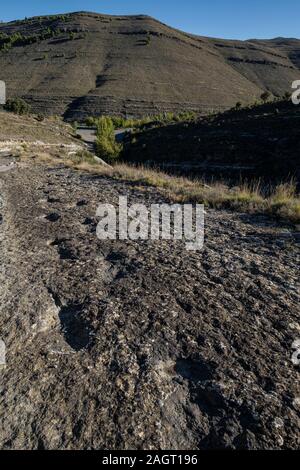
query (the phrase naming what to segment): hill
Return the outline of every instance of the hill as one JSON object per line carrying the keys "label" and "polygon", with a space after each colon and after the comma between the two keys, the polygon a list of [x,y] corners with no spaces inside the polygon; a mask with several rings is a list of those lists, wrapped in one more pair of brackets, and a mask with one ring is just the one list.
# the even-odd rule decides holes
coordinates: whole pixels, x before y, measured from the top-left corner
{"label": "hill", "polygon": [[81,120],[90,115],[105,113],[139,117],[147,114],[151,115],[163,111],[195,110],[205,112],[212,110],[224,110],[240,101],[246,104],[254,101],[265,89],[278,96],[290,89],[292,80],[299,79],[300,55],[299,57],[300,41],[296,39],[276,39],[268,41],[232,41],[194,36],[171,28],[150,17],[144,16],[108,16],[94,13],[79,12],[70,14],[34,18],[0,24],[0,61],[1,79],[6,82],[9,97],[21,96],[33,106],[34,111],[61,115],[70,120]]}
{"label": "hill", "polygon": [[300,180],[299,161],[300,141],[299,137],[300,115],[300,106],[295,106],[289,101],[279,101],[257,106],[244,108],[240,110],[232,110],[212,116],[204,117],[194,122],[187,122],[145,129],[136,135],[126,147],[125,157],[127,161],[150,164],[166,168],[171,167],[180,171],[199,175],[220,176],[235,180],[241,176],[282,180],[294,177]]}

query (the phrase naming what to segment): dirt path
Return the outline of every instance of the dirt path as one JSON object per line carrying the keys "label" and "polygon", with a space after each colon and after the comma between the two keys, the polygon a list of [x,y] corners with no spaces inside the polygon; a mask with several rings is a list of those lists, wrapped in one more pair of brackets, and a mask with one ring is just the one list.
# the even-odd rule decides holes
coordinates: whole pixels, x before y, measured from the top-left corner
{"label": "dirt path", "polygon": [[143,191],[105,177],[76,173],[70,169],[38,165],[18,167],[0,174],[0,261],[0,336],[5,342],[7,350],[7,367],[0,370],[1,382],[0,405],[1,409],[0,448],[120,449],[263,448],[299,448],[299,419],[300,403],[299,370],[291,361],[293,341],[300,337],[298,274],[299,248],[294,239],[268,219],[218,211],[209,211],[206,218],[206,243],[201,253],[188,253],[182,242],[104,242],[97,239],[95,213],[99,203],[107,202],[117,204],[119,195],[128,195],[130,202],[160,202],[161,198],[154,190]]}
{"label": "dirt path", "polygon": [[93,151],[95,146],[96,140],[96,128],[92,128],[78,127],[77,130],[77,135],[79,135],[84,143],[86,144],[89,149],[89,150]]}

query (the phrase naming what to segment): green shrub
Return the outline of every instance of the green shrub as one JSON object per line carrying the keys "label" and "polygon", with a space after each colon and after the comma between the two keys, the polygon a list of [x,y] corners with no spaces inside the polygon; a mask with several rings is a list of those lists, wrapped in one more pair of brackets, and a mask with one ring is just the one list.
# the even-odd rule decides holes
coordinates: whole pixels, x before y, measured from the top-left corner
{"label": "green shrub", "polygon": [[53,38],[61,33],[60,29],[53,29],[47,26],[40,34],[30,35],[24,35],[18,32],[11,34],[4,33],[0,33],[0,51],[6,51],[13,47],[25,46],[39,42],[45,40]]}
{"label": "green shrub", "polygon": [[111,119],[113,123],[114,127],[114,128],[118,129],[126,127],[130,127],[128,125],[128,120],[127,120],[121,116],[112,116]]}
{"label": "green shrub", "polygon": [[12,112],[16,114],[22,115],[29,114],[31,111],[31,106],[22,99],[20,98],[15,98],[13,99],[9,99],[4,106],[4,109],[7,111]]}
{"label": "green shrub", "polygon": [[[198,113],[191,111],[183,111],[179,113],[169,112],[162,113],[154,116],[146,116],[140,119],[128,118],[121,116],[111,116],[109,117],[115,129],[127,128],[141,129],[148,124],[151,124],[155,126],[159,126],[179,122],[189,122],[194,121],[198,118]],[[92,117],[88,117],[85,121],[87,126],[98,126],[99,119],[103,118]]]}
{"label": "green shrub", "polygon": [[97,120],[97,132],[96,149],[96,153],[98,157],[104,159],[105,161],[112,162],[116,161],[119,157],[123,148],[124,147],[116,142],[114,132],[115,130],[113,122],[111,118],[104,116]]}

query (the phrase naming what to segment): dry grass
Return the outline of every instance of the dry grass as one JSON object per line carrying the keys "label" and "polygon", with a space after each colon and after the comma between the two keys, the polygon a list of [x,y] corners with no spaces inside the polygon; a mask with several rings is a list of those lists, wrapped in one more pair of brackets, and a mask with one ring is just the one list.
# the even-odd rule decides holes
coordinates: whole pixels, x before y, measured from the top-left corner
{"label": "dry grass", "polygon": [[275,188],[272,194],[269,199],[270,208],[272,212],[286,219],[296,223],[300,223],[300,198],[298,193],[297,195],[297,187],[296,182],[292,181],[289,183],[281,184]]}
{"label": "dry grass", "polygon": [[35,115],[21,116],[8,112],[0,111],[0,122],[1,134],[0,132],[1,141],[22,141],[28,144],[39,141],[51,144],[76,144],[80,145],[80,142],[73,137],[74,132],[71,126],[65,123],[61,119],[45,118],[43,122],[37,121]]}
{"label": "dry grass", "polygon": [[[243,184],[232,189],[219,181],[209,185],[200,180],[193,180],[183,177],[172,176],[157,170],[120,164],[113,166],[99,164],[89,152],[81,151],[73,155],[63,154],[63,152],[51,156],[48,151],[35,153],[35,158],[41,161],[49,163],[63,163],[67,166],[79,171],[89,172],[118,180],[136,183],[136,187],[154,187],[163,193],[166,197],[174,202],[183,203],[204,203],[205,206],[213,208],[237,210],[252,213],[264,213],[296,224],[300,224],[300,198],[294,181],[278,185],[273,189],[268,197],[264,196],[264,192],[259,182],[251,185]],[[28,159],[28,152],[25,158]]]}
{"label": "dry grass", "polygon": [[149,186],[157,188],[164,193],[167,197],[175,202],[185,203],[189,202],[198,203],[204,203],[207,207],[232,209],[255,213],[265,213],[273,216],[277,216],[287,221],[297,224],[300,222],[300,198],[296,190],[296,185],[293,181],[275,187],[269,196],[265,197],[259,183],[231,188],[221,183],[215,183],[209,186],[202,181],[191,180],[187,178],[171,176],[160,171],[148,169],[143,167],[136,167],[123,164],[117,165],[113,167],[104,167],[100,165],[95,165],[85,161],[79,163],[69,162],[69,165],[78,170],[85,171],[89,171],[119,180],[134,182],[142,186]]}

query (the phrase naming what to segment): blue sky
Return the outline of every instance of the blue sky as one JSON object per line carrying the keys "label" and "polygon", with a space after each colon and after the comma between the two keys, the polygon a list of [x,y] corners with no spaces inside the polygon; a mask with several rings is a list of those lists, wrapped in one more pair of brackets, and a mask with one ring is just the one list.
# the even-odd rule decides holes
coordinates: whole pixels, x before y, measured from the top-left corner
{"label": "blue sky", "polygon": [[299,27],[300,9],[300,0],[163,0],[67,0],[63,1],[49,0],[1,0],[0,19],[4,22],[31,16],[83,10],[111,14],[148,14],[174,27],[200,35],[217,37],[246,39],[251,38],[270,38],[279,36],[292,37],[300,37]]}

